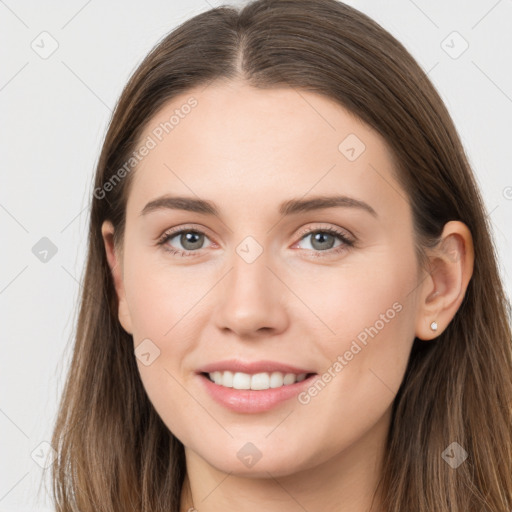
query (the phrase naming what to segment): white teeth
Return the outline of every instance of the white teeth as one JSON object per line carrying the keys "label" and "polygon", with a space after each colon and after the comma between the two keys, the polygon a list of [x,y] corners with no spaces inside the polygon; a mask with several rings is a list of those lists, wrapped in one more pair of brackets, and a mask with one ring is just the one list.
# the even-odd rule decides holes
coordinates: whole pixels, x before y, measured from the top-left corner
{"label": "white teeth", "polygon": [[[251,387],[251,376],[243,373],[238,372],[234,374],[232,383],[234,389],[250,389]],[[223,385],[223,380],[218,384]]]}
{"label": "white teeth", "polygon": [[299,374],[276,372],[269,373],[264,372],[251,375],[246,373],[225,371],[216,371],[208,374],[211,380],[216,384],[226,387],[243,390],[249,389],[254,390],[265,390],[271,388],[276,388],[302,381],[306,378],[306,373]]}
{"label": "white teeth", "polygon": [[250,378],[251,384],[251,389],[254,390],[262,390],[269,389],[270,381],[270,377],[268,373],[257,373],[259,374],[255,374]]}
{"label": "white teeth", "polygon": [[271,388],[275,388],[283,386],[283,374],[280,372],[273,372],[270,377],[270,386]]}
{"label": "white teeth", "polygon": [[284,385],[288,385],[293,384],[296,380],[296,375],[292,374],[286,374],[283,379]]}
{"label": "white teeth", "polygon": [[233,373],[229,371],[225,371],[222,375],[222,385],[226,387],[233,387],[233,377],[234,377]]}

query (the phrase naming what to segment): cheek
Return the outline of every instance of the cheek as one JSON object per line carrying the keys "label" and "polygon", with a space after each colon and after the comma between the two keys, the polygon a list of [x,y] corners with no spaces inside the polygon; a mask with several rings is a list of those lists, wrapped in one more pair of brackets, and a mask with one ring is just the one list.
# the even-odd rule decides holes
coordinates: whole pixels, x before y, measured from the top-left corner
{"label": "cheek", "polygon": [[379,254],[374,263],[345,270],[325,283],[327,291],[316,304],[321,317],[330,330],[328,336],[319,337],[322,352],[331,367],[338,361],[337,366],[330,371],[337,375],[344,375],[343,379],[332,379],[337,383],[332,387],[342,394],[348,392],[361,398],[361,392],[377,393],[374,398],[378,399],[379,389],[385,393],[396,392],[403,378],[414,336],[414,293],[416,270],[413,253],[398,260],[394,252]]}
{"label": "cheek", "polygon": [[319,376],[319,381],[311,386],[299,397],[301,405],[295,418],[297,425],[308,425],[308,418],[325,418],[317,432],[319,438],[331,439],[332,443],[326,450],[340,449],[355,442],[357,438],[372,428],[389,411],[404,376],[414,332],[411,317],[414,311],[409,294],[414,273],[396,265],[387,265],[383,261],[380,270],[367,272],[363,278],[353,273],[350,279],[341,277],[338,284],[346,286],[333,294],[335,306],[322,311],[322,317],[336,333],[328,337],[319,338],[318,347],[325,357],[326,364]]}
{"label": "cheek", "polygon": [[194,308],[206,292],[205,287],[207,277],[192,266],[188,267],[174,265],[166,259],[163,249],[151,249],[151,253],[134,250],[126,260],[125,282],[126,296],[132,320],[135,340],[147,337],[153,337],[164,340],[170,338],[175,325],[182,321],[189,315],[194,313]]}
{"label": "cheek", "polygon": [[[190,287],[185,287],[182,279],[174,272],[152,265],[150,261],[138,262],[134,259],[130,271],[125,274],[126,292],[132,321],[134,347],[137,365],[141,381],[149,399],[159,416],[168,428],[181,440],[189,443],[187,426],[204,421],[196,407],[191,406],[191,398],[183,381],[183,365],[191,346],[189,342],[190,336],[183,331],[193,314],[192,301],[197,302],[197,294],[189,293]],[[150,357],[144,360],[144,353],[149,353]],[[180,414],[174,414],[179,409]]]}
{"label": "cheek", "polygon": [[[183,426],[200,420],[200,411],[193,407],[182,408],[184,404],[190,404],[191,397],[184,388],[184,367],[187,363],[187,357],[194,344],[194,317],[201,308],[200,299],[205,293],[206,276],[200,278],[196,269],[172,266],[162,257],[156,257],[133,250],[125,261],[125,290],[133,327],[133,339],[135,352],[150,354],[149,358],[137,357],[137,364],[142,383],[155,409],[169,429],[179,436],[187,438]],[[180,416],[171,413],[180,409]]]}
{"label": "cheek", "polygon": [[396,262],[396,255],[380,253],[374,262],[365,262],[346,268],[342,267],[338,270],[329,269],[324,276],[317,276],[314,281],[309,283],[307,288],[297,283],[296,289],[300,289],[305,301],[329,329],[327,339],[333,342],[342,342],[358,338],[363,342],[369,335],[368,330],[375,334],[374,326],[380,332],[389,331],[398,326],[407,315],[403,314],[410,300],[415,284],[414,280],[415,274],[414,266],[404,261]]}

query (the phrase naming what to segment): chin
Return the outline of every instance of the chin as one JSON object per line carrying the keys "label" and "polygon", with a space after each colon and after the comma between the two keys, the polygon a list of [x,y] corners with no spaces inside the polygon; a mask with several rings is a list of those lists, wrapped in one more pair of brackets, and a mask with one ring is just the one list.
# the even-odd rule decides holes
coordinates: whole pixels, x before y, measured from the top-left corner
{"label": "chin", "polygon": [[305,455],[301,449],[294,452],[283,453],[278,446],[272,446],[268,445],[260,450],[257,449],[255,445],[249,442],[243,442],[234,444],[238,445],[232,451],[228,448],[214,453],[209,452],[202,455],[201,452],[196,452],[210,465],[220,471],[234,475],[250,478],[268,478],[269,474],[275,477],[287,476],[307,469],[315,464],[308,464],[308,460],[303,459]]}

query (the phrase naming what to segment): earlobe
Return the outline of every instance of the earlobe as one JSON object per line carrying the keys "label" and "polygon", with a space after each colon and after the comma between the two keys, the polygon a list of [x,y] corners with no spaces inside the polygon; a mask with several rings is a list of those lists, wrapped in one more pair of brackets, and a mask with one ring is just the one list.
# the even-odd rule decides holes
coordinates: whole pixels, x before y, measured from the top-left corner
{"label": "earlobe", "polygon": [[474,258],[474,251],[471,233],[466,225],[459,221],[449,221],[444,227],[440,243],[434,248],[429,256],[430,265],[427,276],[424,280],[421,289],[419,307],[416,324],[416,336],[421,339],[428,340],[435,338],[444,330],[454,317],[462,302],[473,272]]}
{"label": "earlobe", "polygon": [[124,330],[130,334],[132,334],[131,318],[127,304],[123,276],[123,271],[121,257],[114,243],[114,227],[110,221],[104,221],[101,229],[107,260],[111,273],[117,297],[118,309],[118,318]]}

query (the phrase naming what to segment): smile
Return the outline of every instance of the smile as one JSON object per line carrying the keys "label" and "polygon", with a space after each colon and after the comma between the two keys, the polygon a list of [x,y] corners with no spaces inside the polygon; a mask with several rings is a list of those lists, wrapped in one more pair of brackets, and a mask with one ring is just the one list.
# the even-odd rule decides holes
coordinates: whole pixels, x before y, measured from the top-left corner
{"label": "smile", "polygon": [[273,388],[279,388],[284,386],[291,385],[304,380],[309,376],[305,372],[300,374],[277,372],[264,372],[252,374],[242,372],[222,371],[215,371],[213,372],[204,374],[213,382],[220,386],[241,390],[265,390]]}

